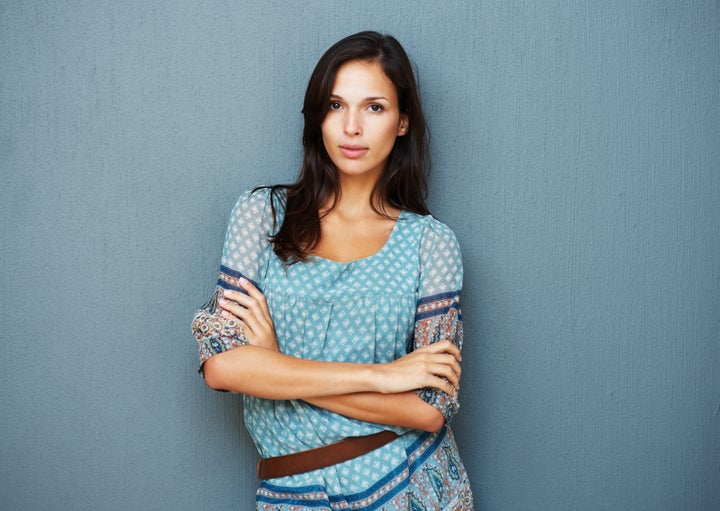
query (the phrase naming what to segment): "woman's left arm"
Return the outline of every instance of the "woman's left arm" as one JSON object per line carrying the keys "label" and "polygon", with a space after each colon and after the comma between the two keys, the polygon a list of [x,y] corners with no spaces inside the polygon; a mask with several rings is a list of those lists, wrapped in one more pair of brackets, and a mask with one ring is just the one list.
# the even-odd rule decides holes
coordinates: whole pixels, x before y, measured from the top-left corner
{"label": "woman's left arm", "polygon": [[440,411],[418,397],[417,392],[409,391],[395,394],[384,394],[368,392],[322,397],[304,400],[311,404],[342,415],[367,422],[418,429],[430,432],[435,432],[441,429],[445,422],[443,415]]}

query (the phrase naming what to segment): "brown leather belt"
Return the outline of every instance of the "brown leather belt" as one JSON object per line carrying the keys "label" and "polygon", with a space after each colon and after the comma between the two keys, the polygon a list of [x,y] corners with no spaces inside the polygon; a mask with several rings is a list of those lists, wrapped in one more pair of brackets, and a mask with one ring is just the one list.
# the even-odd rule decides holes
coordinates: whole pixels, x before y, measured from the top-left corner
{"label": "brown leather belt", "polygon": [[391,431],[386,430],[371,435],[358,437],[350,437],[328,445],[287,455],[260,459],[257,466],[258,477],[262,480],[293,475],[323,468],[355,458],[372,451],[398,438],[397,434]]}

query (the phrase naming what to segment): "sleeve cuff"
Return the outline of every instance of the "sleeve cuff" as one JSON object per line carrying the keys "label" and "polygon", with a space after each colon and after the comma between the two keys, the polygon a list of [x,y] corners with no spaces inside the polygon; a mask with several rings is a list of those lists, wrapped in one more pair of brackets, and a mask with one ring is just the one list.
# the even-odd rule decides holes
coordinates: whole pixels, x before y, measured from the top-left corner
{"label": "sleeve cuff", "polygon": [[451,420],[457,413],[460,407],[458,399],[447,394],[437,389],[431,388],[425,388],[414,391],[424,401],[440,411],[445,419],[445,424],[449,424]]}

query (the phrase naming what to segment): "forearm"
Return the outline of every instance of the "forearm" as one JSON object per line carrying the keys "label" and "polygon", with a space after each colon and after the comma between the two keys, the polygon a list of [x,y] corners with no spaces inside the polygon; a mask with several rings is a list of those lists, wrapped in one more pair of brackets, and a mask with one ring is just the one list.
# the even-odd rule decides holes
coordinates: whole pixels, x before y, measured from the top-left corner
{"label": "forearm", "polygon": [[247,345],[218,354],[206,361],[203,367],[206,383],[214,389],[241,393],[267,399],[281,400],[304,399],[361,392],[373,392],[378,390],[377,383],[379,379],[377,365],[314,361],[288,356],[276,351],[251,345]]}
{"label": "forearm", "polygon": [[438,410],[419,398],[415,392],[410,391],[393,394],[383,394],[375,392],[362,392],[350,394],[327,396],[305,399],[309,403],[336,413],[363,421],[394,426],[399,426],[433,432],[438,431],[444,424],[443,415]]}
{"label": "forearm", "polygon": [[204,370],[207,384],[214,389],[238,392],[262,398],[280,400],[301,399],[366,392],[378,392],[382,394],[395,394],[423,388],[436,388],[448,394],[455,394],[460,379],[459,350],[449,341],[440,341],[429,346],[417,349],[399,359],[384,364],[362,364],[342,362],[327,362],[307,360],[289,356],[272,349],[251,345],[244,345],[212,356],[204,362]]}

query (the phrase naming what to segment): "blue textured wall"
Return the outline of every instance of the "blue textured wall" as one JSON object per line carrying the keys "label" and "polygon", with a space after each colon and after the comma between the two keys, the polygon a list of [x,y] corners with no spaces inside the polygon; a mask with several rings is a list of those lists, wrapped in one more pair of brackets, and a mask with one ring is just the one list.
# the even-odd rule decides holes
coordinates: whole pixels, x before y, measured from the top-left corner
{"label": "blue textured wall", "polygon": [[253,448],[243,428],[240,398],[207,390],[197,375],[189,316],[211,291],[227,216],[239,191],[258,184],[291,180],[298,166],[301,99],[311,68],[324,49],[343,36],[367,27],[392,32],[403,42],[417,64],[433,136],[434,164],[432,205],[437,216],[454,228],[464,248],[467,275],[464,308],[467,335],[461,411],[455,425],[480,509],[495,510],[701,510],[720,509],[720,6],[716,0],[399,2],[219,2],[186,0],[178,2],[0,2],[0,175],[1,247],[0,506],[7,510],[249,509],[255,485]]}

